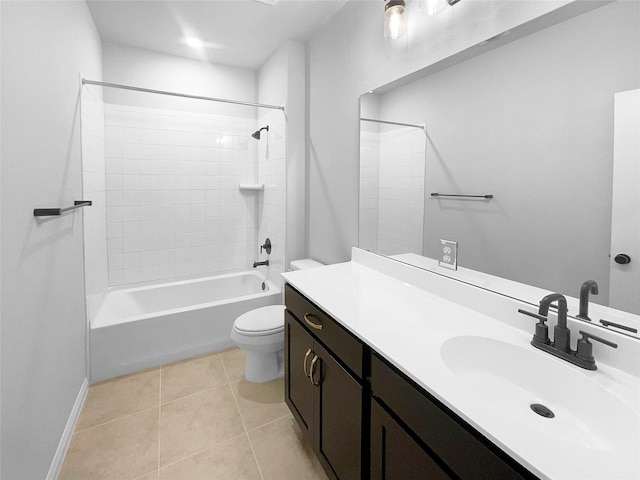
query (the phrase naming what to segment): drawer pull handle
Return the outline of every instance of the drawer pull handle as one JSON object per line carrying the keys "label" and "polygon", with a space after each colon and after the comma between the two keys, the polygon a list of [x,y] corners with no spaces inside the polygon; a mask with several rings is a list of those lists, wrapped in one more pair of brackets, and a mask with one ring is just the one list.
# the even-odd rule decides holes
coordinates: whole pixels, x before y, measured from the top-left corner
{"label": "drawer pull handle", "polygon": [[314,314],[307,313],[304,315],[304,319],[307,324],[308,325],[313,328],[317,330],[322,330],[323,326],[321,323],[315,323],[309,319],[311,318],[309,317],[318,318],[313,315]]}
{"label": "drawer pull handle", "polygon": [[311,348],[309,348],[306,353],[304,357],[303,364],[303,370],[306,377],[309,377],[309,373],[307,371],[307,360],[312,351]]}
{"label": "drawer pull handle", "polygon": [[314,357],[311,362],[310,369],[310,373],[309,377],[313,385],[316,386],[320,385],[320,382],[316,383],[315,383],[314,379],[315,373],[315,369],[316,363],[319,358],[316,354]]}

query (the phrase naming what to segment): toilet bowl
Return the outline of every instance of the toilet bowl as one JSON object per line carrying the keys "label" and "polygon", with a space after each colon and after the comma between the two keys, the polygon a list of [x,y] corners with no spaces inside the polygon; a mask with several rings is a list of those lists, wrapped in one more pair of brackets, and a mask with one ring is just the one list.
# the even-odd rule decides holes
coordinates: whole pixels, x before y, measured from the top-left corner
{"label": "toilet bowl", "polygon": [[[271,305],[252,310],[241,315],[235,320],[231,334],[231,339],[242,349],[246,351],[247,355],[245,378],[251,382],[266,382],[282,376],[284,372],[284,305]],[[324,265],[316,261],[309,259],[291,261],[291,270],[299,270],[318,267]]]}

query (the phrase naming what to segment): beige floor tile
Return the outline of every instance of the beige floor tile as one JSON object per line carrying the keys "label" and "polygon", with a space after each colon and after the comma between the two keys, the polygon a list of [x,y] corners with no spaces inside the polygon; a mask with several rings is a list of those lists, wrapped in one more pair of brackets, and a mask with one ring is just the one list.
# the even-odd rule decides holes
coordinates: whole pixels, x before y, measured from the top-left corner
{"label": "beige floor tile", "polygon": [[159,405],[160,369],[153,369],[121,377],[90,386],[84,406],[76,427],[76,432],[88,428],[137,412]]}
{"label": "beige floor tile", "polygon": [[177,461],[244,432],[244,428],[229,385],[228,384],[185,397],[161,406],[160,423],[160,452],[161,466]]}
{"label": "beige floor tile", "polygon": [[289,410],[284,401],[284,379],[280,378],[272,381],[259,383],[249,382],[244,379],[232,384],[232,389],[247,430],[251,430],[277,419],[281,418],[289,414]]}
{"label": "beige floor tile", "polygon": [[244,378],[246,363],[246,352],[238,347],[221,352],[220,354],[229,382],[234,382]]}
{"label": "beige floor tile", "polygon": [[249,436],[264,480],[325,480],[328,479],[310,447],[302,439],[302,434],[297,426],[293,417],[289,416],[268,424],[249,432]]}
{"label": "beige floor tile", "polygon": [[228,381],[223,368],[222,362],[218,354],[212,354],[182,361],[167,365],[161,367],[161,402],[165,403],[214,387],[226,384]]}
{"label": "beige floor tile", "polygon": [[158,469],[158,421],[159,415],[158,406],[113,421],[96,427],[77,432],[73,436],[58,480],[76,479],[81,480],[103,480],[107,479],[120,480],[132,480]]}
{"label": "beige floor tile", "polygon": [[260,480],[260,475],[246,433],[219,444],[214,447],[167,466],[160,470],[160,480],[185,480],[208,479],[241,480]]}
{"label": "beige floor tile", "polygon": [[155,471],[143,476],[136,479],[134,480],[159,480],[159,471],[157,470]]}

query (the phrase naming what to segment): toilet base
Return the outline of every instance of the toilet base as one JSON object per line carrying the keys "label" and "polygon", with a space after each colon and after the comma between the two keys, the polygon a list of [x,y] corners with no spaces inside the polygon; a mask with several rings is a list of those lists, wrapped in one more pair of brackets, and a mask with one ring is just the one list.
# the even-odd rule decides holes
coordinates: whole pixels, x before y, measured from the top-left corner
{"label": "toilet base", "polygon": [[284,353],[283,349],[276,352],[264,353],[253,351],[246,351],[247,357],[247,362],[245,372],[245,377],[247,381],[257,383],[269,381],[284,376],[284,363],[283,361]]}

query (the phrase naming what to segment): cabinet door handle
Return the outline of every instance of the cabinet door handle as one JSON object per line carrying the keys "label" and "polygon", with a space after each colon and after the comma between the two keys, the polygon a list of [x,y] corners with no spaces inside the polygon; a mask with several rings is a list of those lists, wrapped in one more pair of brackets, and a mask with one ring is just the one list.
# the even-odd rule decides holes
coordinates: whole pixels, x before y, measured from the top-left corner
{"label": "cabinet door handle", "polygon": [[319,358],[316,354],[314,357],[311,362],[310,368],[310,372],[309,376],[311,383],[315,386],[316,386],[320,385],[320,381],[316,384],[314,380],[315,373],[315,369],[316,363]]}
{"label": "cabinet door handle", "polygon": [[306,353],[304,357],[303,364],[303,370],[306,377],[309,377],[309,373],[307,371],[307,360],[312,351],[311,348],[309,348]]}
{"label": "cabinet door handle", "polygon": [[314,314],[308,313],[304,314],[304,319],[307,324],[308,325],[313,328],[317,330],[322,330],[323,326],[322,323],[315,323],[309,319],[311,318],[309,317],[318,318],[313,315]]}

